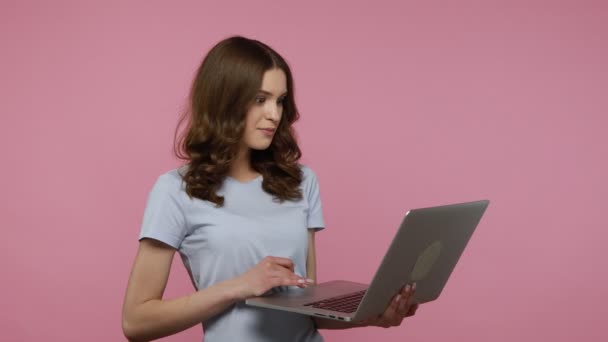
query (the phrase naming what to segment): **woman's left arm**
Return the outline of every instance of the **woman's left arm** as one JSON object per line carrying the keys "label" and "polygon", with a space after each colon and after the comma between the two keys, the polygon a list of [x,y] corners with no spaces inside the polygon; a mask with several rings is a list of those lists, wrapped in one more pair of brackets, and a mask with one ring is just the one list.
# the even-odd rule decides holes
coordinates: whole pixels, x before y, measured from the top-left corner
{"label": "woman's left arm", "polygon": [[[313,320],[317,329],[345,329],[370,326],[375,326],[387,328],[393,326],[399,326],[405,317],[413,316],[418,308],[418,304],[413,304],[408,301],[413,295],[416,288],[405,287],[402,291],[394,297],[390,304],[382,315],[372,320],[367,320],[363,322],[342,322],[334,320],[311,317]],[[314,280],[316,284],[316,264],[315,241],[315,229],[310,228],[308,232],[308,249],[306,265],[307,271],[307,278]]]}
{"label": "woman's left arm", "polygon": [[[316,264],[315,241],[315,229],[308,229],[308,249],[306,265],[307,269],[307,278],[314,280],[316,285]],[[350,322],[341,322],[333,320],[326,319],[322,319],[315,317],[311,317],[313,320],[317,329],[346,329],[350,328],[367,326],[363,324],[357,324]]]}

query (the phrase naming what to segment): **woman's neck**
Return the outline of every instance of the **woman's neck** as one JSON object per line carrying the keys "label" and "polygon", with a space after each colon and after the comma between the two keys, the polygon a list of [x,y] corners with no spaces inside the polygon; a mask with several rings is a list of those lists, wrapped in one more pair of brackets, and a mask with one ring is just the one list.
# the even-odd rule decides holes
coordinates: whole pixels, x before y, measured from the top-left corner
{"label": "woman's neck", "polygon": [[238,180],[248,180],[260,174],[251,168],[250,157],[250,148],[243,148],[239,153],[236,158],[233,162],[230,169],[228,176]]}

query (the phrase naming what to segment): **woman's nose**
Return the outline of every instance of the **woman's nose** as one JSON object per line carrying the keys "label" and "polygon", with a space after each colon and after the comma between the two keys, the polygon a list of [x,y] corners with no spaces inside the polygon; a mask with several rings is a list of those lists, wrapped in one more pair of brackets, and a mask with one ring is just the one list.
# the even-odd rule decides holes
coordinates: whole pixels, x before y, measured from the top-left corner
{"label": "woman's nose", "polygon": [[274,121],[278,121],[279,117],[279,110],[280,110],[276,104],[272,104],[271,106],[270,104],[268,109],[267,107],[266,114],[267,118],[268,118]]}

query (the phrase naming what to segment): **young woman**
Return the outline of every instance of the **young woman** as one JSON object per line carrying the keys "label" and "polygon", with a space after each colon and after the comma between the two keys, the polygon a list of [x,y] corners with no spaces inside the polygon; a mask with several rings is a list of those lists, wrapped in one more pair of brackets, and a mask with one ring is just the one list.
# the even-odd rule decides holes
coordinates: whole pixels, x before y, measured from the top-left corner
{"label": "young woman", "polygon": [[[176,333],[198,324],[203,323],[205,341],[323,341],[317,329],[323,328],[336,329],[373,325],[386,327],[399,325],[404,317],[414,314],[417,306],[408,300],[413,292],[405,288],[391,303],[382,316],[357,324],[324,320],[298,314],[245,306],[244,300],[283,286],[305,287],[315,283],[315,232],[324,228],[319,186],[314,171],[298,162],[301,155],[292,126],[299,116],[294,99],[294,86],[291,72],[285,60],[270,47],[256,40],[235,36],[219,42],[211,49],[199,68],[191,89],[188,109],[178,124],[186,123],[185,131],[176,140],[176,153],[186,164],[160,176],[150,192],[142,223],[139,248],[130,276],[123,307],[123,332],[129,340],[150,340]],[[170,300],[162,299],[173,257],[178,250],[196,290],[193,294]]]}

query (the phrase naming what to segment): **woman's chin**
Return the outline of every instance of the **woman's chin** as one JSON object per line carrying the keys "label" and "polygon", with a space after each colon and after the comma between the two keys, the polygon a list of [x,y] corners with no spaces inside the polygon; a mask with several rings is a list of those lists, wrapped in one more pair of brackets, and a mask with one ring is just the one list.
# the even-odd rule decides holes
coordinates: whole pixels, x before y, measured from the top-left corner
{"label": "woman's chin", "polygon": [[271,144],[269,143],[260,143],[252,145],[251,144],[250,148],[256,150],[265,150],[269,148]]}

